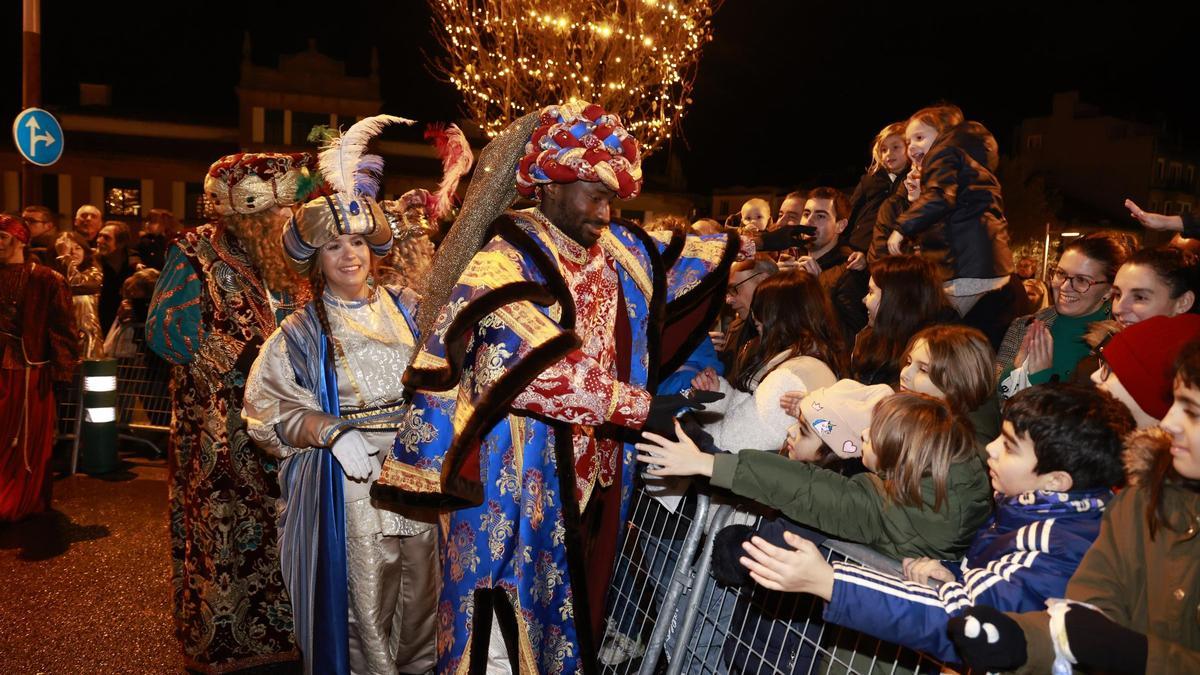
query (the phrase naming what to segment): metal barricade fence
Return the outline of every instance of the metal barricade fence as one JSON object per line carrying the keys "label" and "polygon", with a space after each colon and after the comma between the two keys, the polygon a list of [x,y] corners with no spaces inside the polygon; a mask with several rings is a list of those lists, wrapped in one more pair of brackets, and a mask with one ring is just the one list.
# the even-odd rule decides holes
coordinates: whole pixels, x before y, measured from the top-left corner
{"label": "metal barricade fence", "polygon": [[74,474],[77,469],[79,444],[82,431],[83,413],[82,381],[83,382],[82,366],[76,370],[70,385],[56,390],[56,402],[58,417],[56,442],[69,442],[71,446],[71,454],[70,473]]}
{"label": "metal barricade fence", "polygon": [[[171,432],[172,404],[170,390],[170,365],[153,354],[144,343],[144,325],[133,324],[128,327],[133,338],[118,349],[116,382],[117,390],[116,420],[119,440],[135,443],[147,447],[159,456],[166,456],[165,436]],[[64,389],[58,403],[58,441],[71,441],[71,474],[76,472],[81,441],[81,429],[83,417],[82,367],[77,372],[69,388]],[[149,432],[156,437],[153,441],[144,434],[136,435],[130,432]]]}
{"label": "metal barricade fence", "polygon": [[[726,504],[713,506],[707,494],[692,495],[672,512],[639,487],[635,493],[625,537],[608,598],[609,618],[600,653],[602,672],[615,675],[628,673],[786,675],[802,673],[942,673],[950,669],[931,657],[846,628],[822,622],[823,602],[808,594],[774,592],[757,586],[727,587],[716,583],[709,575],[713,537],[734,517],[735,508]],[[830,540],[819,546],[829,562],[848,561],[897,574],[899,563],[860,545]]]}
{"label": "metal barricade fence", "polygon": [[[150,351],[145,342],[144,324],[132,324],[128,326],[131,338],[126,344],[117,346],[117,421],[120,440],[136,443],[149,447],[160,457],[166,455],[165,436],[170,433],[171,423],[170,366]],[[157,442],[148,439],[143,435],[133,435],[132,431],[155,432]]]}

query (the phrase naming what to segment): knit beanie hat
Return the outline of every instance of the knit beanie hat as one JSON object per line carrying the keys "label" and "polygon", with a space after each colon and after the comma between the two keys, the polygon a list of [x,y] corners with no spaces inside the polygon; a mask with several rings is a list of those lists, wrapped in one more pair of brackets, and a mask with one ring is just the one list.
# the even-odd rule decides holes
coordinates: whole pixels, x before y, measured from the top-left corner
{"label": "knit beanie hat", "polygon": [[832,385],[812,391],[801,401],[801,412],[804,420],[833,452],[843,458],[862,458],[861,433],[870,426],[872,413],[876,404],[895,392],[887,385],[864,385],[851,379],[843,379]]}
{"label": "knit beanie hat", "polygon": [[1162,419],[1172,405],[1175,361],[1185,345],[1200,338],[1200,315],[1188,313],[1172,317],[1156,316],[1133,325],[1117,333],[1100,351],[1100,355],[1143,411],[1155,419]]}

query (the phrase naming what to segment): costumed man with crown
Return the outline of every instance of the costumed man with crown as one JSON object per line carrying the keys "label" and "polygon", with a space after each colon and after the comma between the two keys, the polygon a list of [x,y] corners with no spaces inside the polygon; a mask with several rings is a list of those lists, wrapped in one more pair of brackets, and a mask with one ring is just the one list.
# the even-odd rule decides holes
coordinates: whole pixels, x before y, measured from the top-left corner
{"label": "costumed man with crown", "polygon": [[171,248],[152,300],[146,327],[147,345],[172,365],[173,431],[171,436],[169,497],[173,595],[177,635],[182,643],[187,667],[202,672],[219,673],[299,658],[293,634],[292,610],[280,570],[275,518],[278,497],[277,460],[253,446],[240,414],[247,375],[264,341],[295,306],[297,285],[285,262],[280,236],[294,206],[312,182],[306,171],[313,159],[307,154],[246,153],[223,157],[211,166],[205,178],[205,198],[218,219],[182,236]]}
{"label": "costumed man with crown", "polygon": [[0,523],[13,522],[49,509],[52,481],[49,466],[55,438],[56,404],[52,386],[56,383],[69,383],[80,358],[81,341],[75,325],[70,292],[62,276],[51,268],[42,265],[26,251],[31,238],[29,229],[21,219],[0,213]]}
{"label": "costumed man with crown", "polygon": [[[704,402],[679,396],[651,397],[659,372],[670,373],[698,344],[719,309],[731,264],[739,255],[753,255],[755,244],[724,234],[654,239],[631,222],[610,218],[610,200],[636,196],[641,186],[640,149],[616,117],[593,104],[573,103],[549,107],[519,119],[484,149],[458,218],[438,252],[418,323],[430,320],[426,309],[441,308],[404,380],[413,395],[373,495],[405,504],[441,507],[442,587],[438,610],[438,668],[441,673],[486,672],[553,673],[595,672],[607,589],[634,482],[636,429],[667,431],[678,410]],[[530,209],[505,212],[518,192],[541,203]]]}
{"label": "costumed man with crown", "polygon": [[381,286],[372,279],[380,261],[393,247],[393,234],[375,196],[382,159],[364,153],[367,143],[385,124],[409,121],[384,114],[359,121],[341,135],[330,138],[319,156],[321,174],[334,193],[307,202],[292,219],[283,233],[284,250],[291,268],[308,278],[314,297],[304,308],[287,317],[265,343],[249,375],[243,412],[251,438],[280,459],[280,562],[292,601],[297,637],[307,673],[392,675],[398,672],[425,673],[435,666],[436,538],[432,522],[415,521],[373,505],[368,492],[395,437],[403,393],[402,377],[417,346],[415,321],[416,295],[407,288]]}

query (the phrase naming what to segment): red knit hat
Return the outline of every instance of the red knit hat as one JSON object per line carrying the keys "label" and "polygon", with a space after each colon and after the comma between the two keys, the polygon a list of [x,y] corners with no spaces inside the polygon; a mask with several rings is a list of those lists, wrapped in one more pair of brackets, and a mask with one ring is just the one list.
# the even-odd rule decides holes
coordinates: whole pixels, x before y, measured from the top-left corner
{"label": "red knit hat", "polygon": [[1174,317],[1158,316],[1142,321],[1119,332],[1101,350],[1101,356],[1142,410],[1156,419],[1162,419],[1172,405],[1175,361],[1185,345],[1200,338],[1200,314],[1182,314]]}

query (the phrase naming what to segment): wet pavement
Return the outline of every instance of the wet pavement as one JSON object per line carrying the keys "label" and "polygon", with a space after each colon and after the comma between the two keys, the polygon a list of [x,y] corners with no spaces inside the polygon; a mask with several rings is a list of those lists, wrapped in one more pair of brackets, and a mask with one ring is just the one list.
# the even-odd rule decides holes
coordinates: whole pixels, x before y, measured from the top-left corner
{"label": "wet pavement", "polygon": [[0,673],[184,673],[181,651],[173,635],[170,609],[166,461],[125,454],[120,468],[113,473],[95,477],[79,474],[55,480],[51,511],[14,524],[0,524]]}

